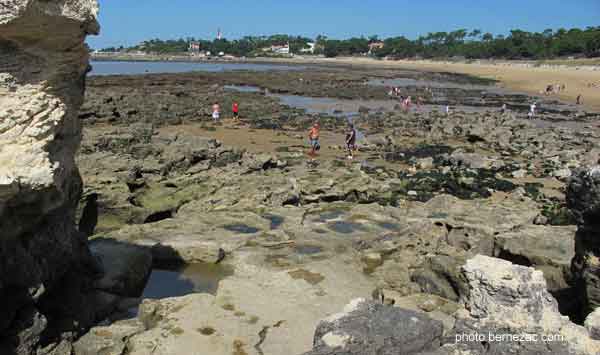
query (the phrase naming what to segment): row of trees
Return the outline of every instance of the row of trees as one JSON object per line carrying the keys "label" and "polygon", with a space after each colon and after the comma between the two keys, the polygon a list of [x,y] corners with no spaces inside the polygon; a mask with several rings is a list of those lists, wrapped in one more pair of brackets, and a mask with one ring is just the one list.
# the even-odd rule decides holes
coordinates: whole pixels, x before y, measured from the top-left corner
{"label": "row of trees", "polygon": [[143,51],[148,53],[169,54],[187,52],[191,42],[199,43],[201,51],[208,51],[212,53],[219,53],[221,52],[237,56],[249,56],[261,54],[263,48],[270,47],[274,45],[285,45],[289,43],[291,53],[299,53],[303,48],[307,48],[312,39],[299,36],[277,35],[271,36],[247,36],[237,40],[217,39],[211,41],[199,39],[191,37],[174,40],[165,40],[155,39],[143,42],[133,47],[117,49],[113,47],[100,50],[109,52],[118,51]]}
{"label": "row of trees", "polygon": [[587,57],[600,57],[600,26],[583,29],[560,29],[555,31],[550,29],[540,32],[530,32],[519,30],[512,30],[508,36],[484,33],[480,30],[469,31],[462,29],[450,32],[435,32],[411,40],[401,36],[384,39],[382,48],[377,48],[370,52],[370,44],[381,41],[375,36],[368,38],[363,37],[340,40],[319,36],[314,41],[307,37],[282,35],[264,36],[248,36],[237,40],[217,39],[210,41],[191,38],[172,40],[165,40],[154,39],[129,48],[108,48],[104,51],[128,51],[137,50],[161,54],[187,52],[190,41],[199,42],[202,50],[217,53],[221,52],[238,56],[250,56],[262,54],[262,48],[290,43],[290,53],[299,53],[303,48],[307,48],[309,42],[316,42],[315,53],[331,57],[342,55],[364,55],[369,54],[378,57],[415,58],[437,58],[460,57],[471,59],[501,58],[510,59],[544,59],[568,56]]}
{"label": "row of trees", "polygon": [[[436,32],[411,40],[404,37],[385,38],[383,48],[375,49],[372,54],[378,57],[414,58],[412,57],[433,58],[464,57],[471,59],[501,58],[508,59],[545,59],[568,56],[587,57],[595,57],[600,56],[600,26],[596,27],[589,27],[584,30],[578,29],[560,29],[556,31],[549,29],[542,32],[530,32],[519,30],[512,30],[508,36],[501,35],[495,36],[490,33],[484,33],[480,30],[469,31],[462,29],[451,32]],[[322,43],[325,56],[352,55],[364,53],[364,47],[359,50],[353,50],[358,45],[364,45],[364,39],[353,38],[345,41],[329,40],[325,39]],[[367,42],[372,43],[373,38]]]}

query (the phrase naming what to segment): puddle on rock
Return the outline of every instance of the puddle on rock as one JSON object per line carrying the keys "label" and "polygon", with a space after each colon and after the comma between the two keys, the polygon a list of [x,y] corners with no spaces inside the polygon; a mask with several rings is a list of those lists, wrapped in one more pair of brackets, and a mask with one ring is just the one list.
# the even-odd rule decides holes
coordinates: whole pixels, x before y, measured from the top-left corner
{"label": "puddle on rock", "polygon": [[312,255],[320,253],[323,251],[323,248],[319,246],[311,245],[297,245],[294,247],[294,251],[298,254],[303,255]]}
{"label": "puddle on rock", "polygon": [[262,216],[264,218],[270,220],[271,224],[270,223],[270,228],[271,230],[276,229],[282,225],[285,219],[281,216],[270,214],[266,214]]}
{"label": "puddle on rock", "polygon": [[396,231],[400,229],[400,227],[397,223],[389,222],[378,222],[377,224],[382,228],[392,231]]}
{"label": "puddle on rock", "polygon": [[341,221],[336,221],[328,224],[328,228],[338,233],[345,234],[349,234],[353,233],[357,231],[363,231],[365,230],[364,226],[358,223],[353,222]]}
{"label": "puddle on rock", "polygon": [[325,222],[339,218],[345,215],[347,211],[339,210],[335,210],[331,211],[325,212],[319,215],[319,218],[321,222]]}
{"label": "puddle on rock", "polygon": [[227,225],[223,226],[223,228],[229,231],[235,232],[243,234],[252,234],[256,233],[260,231],[258,228],[252,227],[248,225],[239,223],[240,224],[235,224]]}
{"label": "puddle on rock", "polygon": [[201,264],[189,264],[178,267],[159,269],[154,269],[151,274],[141,298],[158,299],[183,296],[194,293],[206,293],[215,295],[220,281],[229,276],[233,275],[233,269],[225,265]]}
{"label": "puddle on rock", "polygon": [[225,85],[223,89],[228,90],[235,91],[245,93],[253,93],[262,92],[261,88],[260,88],[256,86],[244,85]]}

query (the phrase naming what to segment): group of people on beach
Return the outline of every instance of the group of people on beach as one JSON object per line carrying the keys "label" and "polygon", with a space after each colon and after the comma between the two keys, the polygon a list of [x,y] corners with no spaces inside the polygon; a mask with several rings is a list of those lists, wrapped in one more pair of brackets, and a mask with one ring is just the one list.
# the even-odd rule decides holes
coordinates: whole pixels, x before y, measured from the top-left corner
{"label": "group of people on beach", "polygon": [[544,93],[547,96],[553,94],[558,94],[562,91],[566,91],[566,85],[564,84],[560,84],[556,83],[558,84],[551,84],[547,85],[545,90]]}
{"label": "group of people on beach", "polygon": [[[393,98],[398,98],[401,104],[402,110],[406,112],[410,110],[413,103],[413,99],[411,95],[405,96],[403,95],[399,87],[390,87],[388,93],[389,96]],[[422,107],[424,103],[424,99],[422,96],[418,96],[416,100],[416,107],[418,111],[421,111],[421,107]],[[430,88],[425,88],[425,93],[431,94]]]}
{"label": "group of people on beach", "polygon": [[[354,153],[357,149],[356,142],[357,133],[353,123],[349,122],[346,132],[345,144],[346,150],[348,154],[347,158],[350,160],[354,158]],[[320,126],[318,122],[315,122],[311,128],[308,136],[311,149],[309,152],[309,156],[314,160],[320,148]],[[219,122],[221,115],[221,105],[216,101],[212,106],[212,117],[214,122]],[[234,120],[239,120],[239,103],[235,100],[232,105],[232,114]]]}
{"label": "group of people on beach", "polygon": [[[320,125],[316,121],[312,126],[308,135],[310,147],[309,155],[313,161],[320,149]],[[353,123],[349,122],[347,128],[345,138],[345,149],[348,154],[347,159],[354,159],[354,153],[357,149],[356,143],[357,133]],[[412,104],[412,97],[408,96],[404,97],[401,92],[400,88],[396,87],[391,87],[389,93],[390,96],[399,98],[401,102],[403,111],[408,111]],[[212,106],[212,117],[214,122],[219,122],[221,115],[221,105],[216,101]],[[547,85],[546,91],[546,95],[553,93],[558,93],[566,89],[564,84]],[[235,100],[232,104],[231,112],[234,120],[239,120],[239,103]],[[532,119],[536,116],[537,102],[533,102],[529,107],[528,118]],[[419,96],[416,102],[417,108],[420,109],[423,104],[423,98]],[[577,105],[583,104],[583,99],[581,93],[576,100]],[[501,111],[503,114],[508,111],[507,104],[502,104]],[[445,108],[446,115],[451,115],[451,110],[448,104]],[[427,93],[432,91],[428,88],[426,88]]]}

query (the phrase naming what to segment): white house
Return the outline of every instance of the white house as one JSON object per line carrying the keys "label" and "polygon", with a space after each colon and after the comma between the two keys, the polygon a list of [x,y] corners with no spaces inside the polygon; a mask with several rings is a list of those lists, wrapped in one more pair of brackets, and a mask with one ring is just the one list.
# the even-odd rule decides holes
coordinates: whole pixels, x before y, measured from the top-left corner
{"label": "white house", "polygon": [[269,52],[279,54],[286,54],[284,55],[290,54],[290,50],[289,43],[288,44],[282,45],[272,45],[271,47],[267,47],[262,49],[263,52]]}
{"label": "white house", "polygon": [[308,42],[307,44],[308,48],[303,48],[299,51],[302,53],[305,53],[314,54],[316,43],[312,42]]}

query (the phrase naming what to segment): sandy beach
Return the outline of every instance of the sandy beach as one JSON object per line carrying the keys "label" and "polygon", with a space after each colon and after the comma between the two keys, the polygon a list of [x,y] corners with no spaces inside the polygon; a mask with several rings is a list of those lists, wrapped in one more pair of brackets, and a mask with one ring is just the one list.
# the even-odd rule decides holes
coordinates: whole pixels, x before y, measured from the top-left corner
{"label": "sandy beach", "polygon": [[[499,86],[514,90],[521,91],[534,95],[540,95],[548,84],[564,84],[567,89],[555,97],[568,102],[575,103],[577,96],[581,94],[583,98],[583,106],[588,109],[600,110],[600,71],[595,67],[589,67],[558,65],[554,66],[526,66],[521,63],[502,62],[497,64],[458,63],[427,61],[410,61],[406,60],[396,61],[383,61],[366,58],[346,58],[324,59],[294,59],[299,62],[349,64],[384,67],[458,73],[472,75],[484,78],[499,80]],[[596,87],[589,87],[591,83],[596,83]]]}

